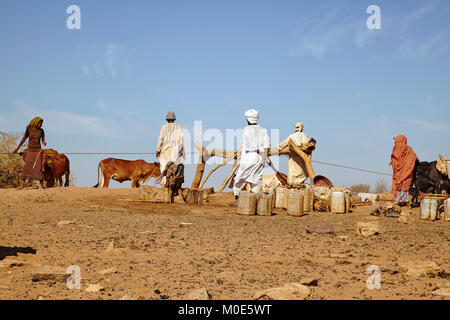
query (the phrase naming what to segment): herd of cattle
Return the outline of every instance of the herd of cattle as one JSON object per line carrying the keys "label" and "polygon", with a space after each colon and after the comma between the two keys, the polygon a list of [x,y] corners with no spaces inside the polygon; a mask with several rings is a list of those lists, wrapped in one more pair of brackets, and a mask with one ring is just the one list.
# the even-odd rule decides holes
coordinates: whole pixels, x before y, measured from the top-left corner
{"label": "herd of cattle", "polygon": [[[161,172],[159,162],[149,163],[143,160],[126,160],[111,158],[101,160],[98,166],[98,183],[93,187],[108,188],[110,180],[112,179],[121,183],[125,181],[131,181],[131,188],[137,188],[151,178],[160,176]],[[430,162],[421,162],[417,161],[415,167],[413,181],[410,188],[410,193],[413,204],[417,204],[421,193],[429,193],[440,194],[444,192],[450,195],[450,181],[449,177],[442,174],[436,169],[436,161]],[[42,168],[47,187],[51,187],[55,186],[55,181],[59,181],[59,186],[62,186],[62,177],[65,176],[65,187],[69,186],[70,164],[69,159],[63,154],[59,154],[56,150],[50,149],[43,149],[43,163]],[[269,179],[278,179],[281,186],[285,181],[284,176],[279,178],[279,173]],[[26,149],[23,153],[24,161],[26,156]],[[101,170],[101,182],[100,179],[100,168]]]}

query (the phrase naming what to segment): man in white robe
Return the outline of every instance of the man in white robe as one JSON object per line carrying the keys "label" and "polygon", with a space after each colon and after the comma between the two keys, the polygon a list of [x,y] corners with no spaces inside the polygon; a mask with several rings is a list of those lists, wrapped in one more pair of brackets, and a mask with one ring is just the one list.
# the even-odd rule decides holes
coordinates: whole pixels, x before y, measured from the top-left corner
{"label": "man in white robe", "polygon": [[[181,158],[185,160],[184,145],[184,141],[182,127],[175,123],[176,118],[174,112],[169,112],[166,117],[167,123],[161,127],[157,145],[156,156],[159,159],[161,172],[165,170],[168,163],[171,162],[182,161]],[[166,181],[165,177],[160,181],[161,185],[165,185]]]}
{"label": "man in white robe", "polygon": [[[288,168],[288,172],[287,183],[289,187],[298,187],[305,182],[308,177],[308,175],[304,161],[302,158],[295,154],[291,153],[289,156]],[[308,143],[310,139],[307,136],[303,131],[304,127],[302,123],[300,121],[294,125],[295,132],[289,136],[279,144],[279,150],[289,147],[289,140],[291,140],[299,147],[303,145]]]}
{"label": "man in white robe", "polygon": [[243,144],[240,162],[240,166],[234,180],[234,189],[235,201],[231,204],[236,205],[241,190],[246,184],[248,185],[247,190],[257,194],[260,191],[264,167],[268,159],[267,155],[270,147],[270,139],[265,128],[257,125],[259,114],[257,110],[251,109],[245,112],[248,124],[243,130]]}

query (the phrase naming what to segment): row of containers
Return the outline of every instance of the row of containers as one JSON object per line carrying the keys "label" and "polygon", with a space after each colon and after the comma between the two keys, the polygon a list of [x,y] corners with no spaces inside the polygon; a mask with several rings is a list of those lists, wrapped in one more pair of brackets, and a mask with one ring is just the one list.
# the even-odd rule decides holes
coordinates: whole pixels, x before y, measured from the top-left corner
{"label": "row of containers", "polygon": [[282,208],[286,209],[288,215],[297,216],[302,216],[307,212],[314,212],[314,198],[319,199],[329,204],[330,212],[335,213],[342,214],[350,212],[350,192],[340,191],[336,191],[327,187],[313,187],[307,184],[304,189],[288,189],[280,187],[274,189],[272,193],[268,193],[256,194],[249,191],[241,191],[239,195],[238,208],[238,214],[243,215],[261,215],[268,216],[272,215],[272,208]]}
{"label": "row of containers", "polygon": [[450,199],[441,199],[434,197],[426,197],[421,201],[420,214],[420,218],[426,220],[437,220],[437,219],[441,220],[450,221]]}

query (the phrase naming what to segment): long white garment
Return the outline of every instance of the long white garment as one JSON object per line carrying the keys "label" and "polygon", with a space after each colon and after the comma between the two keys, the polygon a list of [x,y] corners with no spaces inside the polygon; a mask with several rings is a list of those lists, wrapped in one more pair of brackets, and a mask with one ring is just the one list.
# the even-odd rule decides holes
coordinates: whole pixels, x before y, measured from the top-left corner
{"label": "long white garment", "polygon": [[[290,154],[289,158],[288,167],[288,175],[287,182],[290,186],[294,186],[294,187],[298,186],[303,183],[308,177],[308,175],[305,164],[302,158],[294,154]],[[290,139],[298,146],[300,146],[309,142],[309,138],[307,136],[304,132],[295,132],[289,136],[278,145],[280,150],[287,147]]]}
{"label": "long white garment", "polygon": [[[161,127],[157,145],[157,152],[160,152],[159,160],[160,164],[161,172],[164,170],[168,162],[173,161],[181,161],[181,158],[185,159],[184,148],[184,140],[182,128],[178,124],[172,123],[167,123]],[[165,177],[161,180],[161,185],[165,185]]]}
{"label": "long white garment", "polygon": [[270,139],[267,133],[267,130],[258,125],[249,125],[244,128],[243,133],[243,143],[240,164],[240,166],[234,180],[236,188],[240,188],[246,182],[260,186],[261,186],[263,169],[265,165],[262,160],[262,156],[255,151],[258,151],[263,154],[265,148],[270,148]]}

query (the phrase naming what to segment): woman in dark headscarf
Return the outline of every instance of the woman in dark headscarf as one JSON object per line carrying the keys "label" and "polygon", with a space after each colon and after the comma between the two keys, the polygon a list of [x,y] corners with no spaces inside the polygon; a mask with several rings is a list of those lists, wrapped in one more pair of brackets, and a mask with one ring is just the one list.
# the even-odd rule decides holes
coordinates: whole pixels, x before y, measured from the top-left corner
{"label": "woman in dark headscarf", "polygon": [[39,187],[42,188],[43,186],[43,180],[42,159],[43,157],[41,149],[41,140],[44,147],[46,146],[45,135],[44,130],[41,128],[43,123],[43,119],[39,117],[36,117],[27,125],[25,133],[17,148],[13,152],[17,153],[19,149],[28,137],[28,147],[25,159],[24,167],[22,173],[22,183],[21,187],[22,189],[25,185],[26,180],[30,181],[33,180],[39,180]]}
{"label": "woman in dark headscarf", "polygon": [[415,164],[418,158],[411,147],[407,145],[407,139],[404,135],[399,135],[394,138],[395,142],[389,165],[392,165],[393,171],[392,191],[395,198],[394,204],[400,204],[409,203],[409,190],[413,179],[413,175]]}

